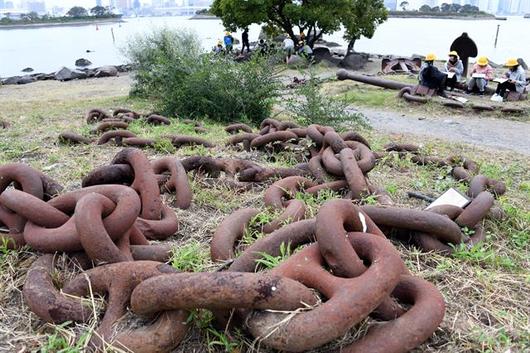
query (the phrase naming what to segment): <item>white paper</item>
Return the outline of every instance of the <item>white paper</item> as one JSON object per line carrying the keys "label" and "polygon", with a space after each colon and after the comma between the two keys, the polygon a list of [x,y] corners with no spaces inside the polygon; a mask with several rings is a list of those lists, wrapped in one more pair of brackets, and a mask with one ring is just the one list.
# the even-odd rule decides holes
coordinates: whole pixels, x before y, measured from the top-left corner
{"label": "white paper", "polygon": [[464,104],[468,102],[469,100],[463,97],[455,97],[455,100],[460,101],[458,102],[464,103]]}
{"label": "white paper", "polygon": [[470,202],[469,198],[461,193],[457,189],[451,188],[439,197],[425,209],[429,209],[436,206],[445,205],[451,205],[463,208]]}
{"label": "white paper", "polygon": [[474,78],[482,78],[482,79],[486,78],[486,75],[484,74],[476,73],[471,76]]}
{"label": "white paper", "polygon": [[508,80],[509,79],[501,78],[497,78],[493,80],[493,81],[501,84],[507,82]]}
{"label": "white paper", "polygon": [[446,73],[448,78],[451,79],[455,76],[455,73],[453,72],[448,72]]}

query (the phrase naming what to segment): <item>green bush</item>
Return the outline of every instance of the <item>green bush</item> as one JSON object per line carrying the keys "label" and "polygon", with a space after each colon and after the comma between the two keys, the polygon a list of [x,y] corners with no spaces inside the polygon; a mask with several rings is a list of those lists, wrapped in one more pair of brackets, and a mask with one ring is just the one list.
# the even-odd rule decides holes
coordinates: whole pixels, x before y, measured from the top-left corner
{"label": "green bush", "polygon": [[296,119],[301,125],[307,125],[314,124],[336,126],[342,123],[347,122],[357,127],[370,128],[368,122],[362,114],[349,112],[347,111],[348,104],[343,100],[339,100],[325,95],[321,92],[319,80],[310,72],[310,77],[305,84],[300,85],[296,90],[296,94],[286,102],[287,109]]}
{"label": "green bush", "polygon": [[202,52],[200,43],[195,35],[189,32],[161,29],[143,37],[135,37],[128,44],[125,53],[137,69],[132,94],[156,99],[157,109],[168,115],[175,115],[187,118],[207,118],[221,122],[242,121],[258,123],[269,116],[278,90],[278,84],[275,78],[273,66],[264,58],[254,58],[250,61],[237,63],[228,56]]}

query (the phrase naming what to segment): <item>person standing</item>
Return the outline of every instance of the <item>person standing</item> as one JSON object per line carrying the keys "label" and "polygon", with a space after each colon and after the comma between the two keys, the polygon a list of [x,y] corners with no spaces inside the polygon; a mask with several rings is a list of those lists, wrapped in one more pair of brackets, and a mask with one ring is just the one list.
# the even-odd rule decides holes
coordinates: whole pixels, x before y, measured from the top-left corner
{"label": "person standing", "polygon": [[457,51],[451,51],[449,54],[449,58],[445,65],[444,70],[448,75],[446,82],[446,88],[449,88],[450,91],[453,91],[457,83],[461,80],[464,69],[463,63],[459,58]]}
{"label": "person standing", "polygon": [[250,49],[249,38],[248,28],[245,28],[242,34],[242,47],[241,54],[243,54],[245,50],[245,46],[247,48],[247,52],[250,53]]}
{"label": "person standing", "polygon": [[480,95],[484,95],[485,89],[490,81],[493,79],[494,72],[493,68],[489,65],[489,61],[487,57],[481,55],[477,60],[472,69],[470,73],[471,77],[468,83],[466,93],[470,93],[477,89]]}
{"label": "person standing", "polygon": [[283,47],[286,57],[286,63],[288,66],[291,57],[294,52],[295,48],[295,44],[293,40],[287,35],[283,42]]}
{"label": "person standing", "polygon": [[498,84],[498,86],[495,95],[492,97],[495,99],[504,98],[507,91],[522,93],[524,92],[526,85],[526,75],[524,70],[521,66],[516,58],[509,58],[506,62],[505,66],[509,69],[505,74],[506,81]]}
{"label": "person standing", "polygon": [[224,39],[225,49],[227,53],[231,53],[233,48],[234,39],[231,34],[231,33],[227,31],[225,34]]}

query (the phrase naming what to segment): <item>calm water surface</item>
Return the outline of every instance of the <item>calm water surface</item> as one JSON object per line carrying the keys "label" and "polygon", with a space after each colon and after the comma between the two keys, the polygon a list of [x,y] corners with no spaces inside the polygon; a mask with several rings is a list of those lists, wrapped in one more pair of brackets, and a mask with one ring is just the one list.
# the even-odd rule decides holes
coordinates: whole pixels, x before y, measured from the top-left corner
{"label": "calm water surface", "polygon": [[[19,75],[24,67],[31,67],[37,72],[52,72],[63,66],[73,67],[76,59],[83,57],[93,62],[94,66],[126,63],[120,50],[131,36],[147,32],[160,27],[184,28],[195,31],[201,40],[205,49],[210,49],[223,35],[223,26],[219,20],[190,20],[184,17],[161,17],[159,18],[145,18],[127,19],[125,23],[117,24],[100,24],[97,30],[95,24],[77,27],[56,27],[8,30],[0,28],[0,76]],[[374,53],[403,55],[408,56],[414,53],[423,54],[432,50],[440,56],[445,56],[452,41],[463,32],[468,32],[479,48],[480,54],[488,56],[495,62],[501,62],[510,56],[522,57],[530,62],[530,19],[510,18],[506,21],[484,20],[479,21],[423,19],[400,19],[392,18],[379,27],[373,39],[360,39],[356,45],[356,50]],[[342,33],[336,33],[325,38],[343,45]],[[251,41],[257,40],[260,29],[256,24],[250,28]],[[498,47],[493,47],[497,26],[501,24]],[[115,41],[113,41],[111,29],[114,33]],[[94,52],[86,53],[87,49]],[[241,33],[236,33],[238,39]]]}

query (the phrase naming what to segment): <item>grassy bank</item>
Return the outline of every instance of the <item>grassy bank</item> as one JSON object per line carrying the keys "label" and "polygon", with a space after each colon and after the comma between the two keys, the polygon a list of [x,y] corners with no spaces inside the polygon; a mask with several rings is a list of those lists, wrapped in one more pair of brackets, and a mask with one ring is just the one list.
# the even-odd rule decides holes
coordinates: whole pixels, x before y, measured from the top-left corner
{"label": "grassy bank", "polygon": [[[435,335],[414,352],[524,352],[530,350],[529,329],[530,257],[530,171],[528,158],[513,153],[486,149],[464,144],[448,144],[443,141],[399,134],[391,136],[372,130],[361,130],[377,152],[389,141],[418,143],[426,153],[437,156],[462,155],[477,161],[485,175],[505,181],[509,192],[498,201],[509,217],[503,221],[486,220],[487,241],[471,249],[460,248],[451,258],[426,253],[395,243],[408,267],[412,272],[434,283],[445,297],[447,308],[445,319]],[[90,88],[75,82],[55,86],[56,91],[35,85],[42,94],[33,94],[24,87],[2,88],[0,119],[10,120],[12,127],[0,131],[0,164],[15,162],[27,163],[56,179],[68,190],[80,188],[80,179],[95,167],[107,164],[121,148],[110,146],[65,146],[57,143],[58,134],[69,129],[89,136],[89,129],[84,120],[84,114],[89,108],[98,107],[106,110],[123,107],[146,113],[153,109],[153,101],[129,98],[109,80],[92,80]],[[90,326],[60,326],[42,323],[23,303],[21,289],[29,267],[38,255],[27,249],[12,252],[2,247],[0,257],[0,351],[83,352],[83,346],[75,343],[76,333],[90,331]],[[239,193],[205,178],[195,177],[192,182],[194,201],[190,210],[175,209],[181,224],[179,232],[169,240],[176,248],[171,264],[181,270],[213,270],[217,267],[209,259],[209,241],[219,222],[233,211],[245,206],[263,208],[263,194],[266,184],[247,192]],[[444,169],[418,166],[409,160],[390,156],[382,161],[370,174],[371,181],[387,190],[399,206],[424,209],[426,204],[408,199],[406,191],[440,194],[450,187],[463,188]],[[195,311],[193,328],[176,352],[236,352],[251,351],[252,340],[241,335],[228,336],[211,325],[211,315],[204,311]],[[176,150],[168,146],[160,145],[145,152],[152,158],[170,155],[181,157],[190,155],[233,156],[248,158],[265,165],[292,166],[299,157],[293,153],[286,153],[272,161],[266,153],[257,152],[249,154],[233,150],[223,146],[228,137],[220,124],[204,121],[207,133],[199,135],[217,145],[212,150],[196,147]],[[344,94],[350,101],[384,109],[396,104],[393,91],[345,88],[332,80],[323,87],[333,95]],[[130,129],[140,136],[153,138],[176,133],[196,135],[191,127],[174,118],[172,126],[154,127],[134,122]],[[326,197],[305,199],[314,213]],[[336,342],[335,346],[349,342],[349,335]],[[60,274],[57,279],[61,282],[73,273]],[[101,310],[102,299],[95,297],[97,310]],[[349,122],[343,122],[341,129],[347,129]],[[262,347],[253,351],[270,352]],[[133,317],[127,314],[122,323]],[[9,95],[4,89],[13,89]]]}

